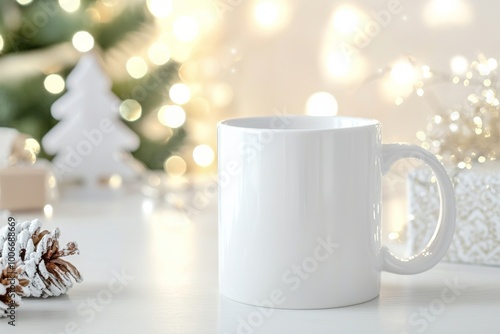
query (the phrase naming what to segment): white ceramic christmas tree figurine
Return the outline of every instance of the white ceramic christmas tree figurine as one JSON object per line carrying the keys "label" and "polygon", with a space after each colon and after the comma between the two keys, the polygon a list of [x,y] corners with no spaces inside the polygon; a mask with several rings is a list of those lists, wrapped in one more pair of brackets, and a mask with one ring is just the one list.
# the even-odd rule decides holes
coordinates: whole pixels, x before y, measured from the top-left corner
{"label": "white ceramic christmas tree figurine", "polygon": [[119,108],[121,101],[111,91],[112,82],[104,73],[97,56],[93,52],[83,56],[77,65],[67,78],[67,86],[68,92],[53,104],[51,111],[54,118],[61,121],[47,133],[42,142],[44,148],[47,153],[56,155],[53,161],[56,176],[63,182],[76,180],[83,181],[86,186],[94,187],[101,181],[116,175],[120,176],[124,179],[131,179],[139,175],[138,162],[133,159],[129,152],[136,150],[140,143],[138,136],[134,133],[121,122],[119,116]]}

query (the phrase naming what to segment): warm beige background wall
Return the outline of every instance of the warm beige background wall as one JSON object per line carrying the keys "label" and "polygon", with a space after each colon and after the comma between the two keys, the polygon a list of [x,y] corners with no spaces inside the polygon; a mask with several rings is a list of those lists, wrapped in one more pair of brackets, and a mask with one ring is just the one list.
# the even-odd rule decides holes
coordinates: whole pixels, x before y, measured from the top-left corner
{"label": "warm beige background wall", "polygon": [[[275,109],[296,113],[305,112],[307,100],[314,92],[325,91],[333,95],[338,103],[338,114],[376,118],[383,122],[385,141],[418,142],[414,133],[424,129],[429,117],[438,111],[463,101],[472,87],[463,88],[463,82],[451,84],[452,75],[466,76],[457,55],[471,62],[481,53],[494,58],[499,56],[500,24],[497,15],[500,9],[500,3],[488,1],[440,0],[411,1],[407,0],[358,1],[280,1],[276,0],[242,1],[219,1],[226,4],[222,11],[221,28],[216,43],[206,43],[207,61],[217,64],[217,70],[207,76],[209,82],[221,98],[219,118],[248,115],[270,114]],[[415,74],[408,70],[408,54],[418,61]],[[429,65],[433,77],[423,78],[422,65]],[[423,82],[423,97],[415,94]],[[228,105],[223,97],[232,94],[232,100]],[[389,72],[377,78],[372,78],[385,69]],[[386,68],[398,64],[393,72]],[[445,73],[441,77],[433,69]]]}

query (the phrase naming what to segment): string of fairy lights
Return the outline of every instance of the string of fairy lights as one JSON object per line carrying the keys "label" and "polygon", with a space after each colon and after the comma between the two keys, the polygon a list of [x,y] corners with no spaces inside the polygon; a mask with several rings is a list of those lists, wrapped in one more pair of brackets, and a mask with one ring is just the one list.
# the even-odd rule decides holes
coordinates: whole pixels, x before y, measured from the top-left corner
{"label": "string of fairy lights", "polygon": [[455,165],[460,169],[471,169],[474,163],[483,163],[496,160],[500,153],[498,146],[500,139],[500,98],[497,94],[497,72],[498,64],[497,60],[480,54],[477,60],[472,61],[469,65],[465,58],[461,57],[452,58],[452,70],[462,75],[453,75],[450,81],[454,84],[474,88],[472,92],[468,94],[462,103],[438,113],[428,123],[425,132],[421,131],[417,133],[417,138],[422,142],[422,146],[435,152],[443,157],[447,162]]}
{"label": "string of fairy lights", "polygon": [[436,113],[429,121],[424,131],[417,131],[416,136],[423,148],[430,150],[440,159],[449,165],[464,169],[471,169],[474,163],[482,164],[488,161],[495,161],[500,152],[497,146],[500,141],[500,98],[497,94],[497,78],[498,60],[479,54],[476,60],[470,62],[462,55],[451,57],[450,64],[451,73],[433,69],[427,65],[418,63],[415,58],[410,56],[380,70],[378,74],[371,79],[388,77],[390,81],[400,86],[398,94],[394,99],[394,104],[398,106],[402,104],[413,95],[420,97],[428,96],[432,92],[429,88],[437,84],[447,83],[464,87],[472,90],[460,101],[450,108],[444,108],[438,105],[433,106]]}
{"label": "string of fairy lights", "polygon": [[[424,131],[419,131],[415,134],[422,147],[432,151],[445,162],[460,169],[471,169],[476,162],[480,164],[497,159],[500,151],[497,147],[500,140],[500,103],[497,94],[497,76],[498,60],[480,54],[477,59],[471,62],[461,55],[451,57],[449,65],[452,72],[437,70],[419,62],[411,56],[405,56],[384,67],[363,82],[378,80],[382,88],[381,95],[396,106],[402,105],[410,96],[427,97],[428,102],[432,102],[432,92],[429,88],[438,83],[449,83],[473,90],[452,109],[434,105],[436,114],[429,122]],[[363,81],[366,76],[368,61],[358,48],[364,48],[376,37],[382,28],[382,23],[366,12],[350,4],[338,5],[332,17],[322,52],[323,73],[336,82],[343,83]],[[463,0],[428,0],[422,13],[425,25],[432,27],[449,25],[465,26],[471,21],[473,11],[468,2]],[[384,11],[385,19],[408,21],[408,17],[396,8],[391,13],[389,7]]]}

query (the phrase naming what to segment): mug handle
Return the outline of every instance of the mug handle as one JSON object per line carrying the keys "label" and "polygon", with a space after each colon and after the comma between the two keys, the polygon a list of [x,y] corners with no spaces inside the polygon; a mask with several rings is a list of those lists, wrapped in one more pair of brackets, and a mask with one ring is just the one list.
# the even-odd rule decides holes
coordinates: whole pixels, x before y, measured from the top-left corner
{"label": "mug handle", "polygon": [[415,158],[420,160],[427,164],[432,170],[436,178],[439,189],[440,207],[440,212],[436,229],[431,239],[421,252],[406,258],[400,258],[394,255],[388,247],[382,246],[381,250],[383,259],[382,270],[398,274],[415,274],[423,272],[430,269],[440,261],[450,246],[455,230],[456,211],[454,189],[450,179],[444,167],[434,155],[426,150],[416,145],[396,144],[386,144],[382,146],[382,156],[381,167],[383,175],[387,173],[392,165],[398,160],[405,158]]}

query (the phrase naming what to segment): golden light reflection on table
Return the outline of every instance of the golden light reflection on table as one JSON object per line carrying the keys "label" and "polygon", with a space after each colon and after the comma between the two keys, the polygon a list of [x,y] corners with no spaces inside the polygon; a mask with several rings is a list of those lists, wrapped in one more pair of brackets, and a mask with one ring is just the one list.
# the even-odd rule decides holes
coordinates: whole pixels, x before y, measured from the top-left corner
{"label": "golden light reflection on table", "polygon": [[154,272],[151,276],[154,285],[163,287],[171,291],[172,288],[180,288],[189,284],[190,278],[189,272],[193,272],[192,264],[193,253],[196,248],[194,241],[194,230],[184,214],[174,210],[154,208],[154,204],[145,200],[142,205],[143,213],[148,216],[147,221],[149,235],[148,239],[152,257],[150,262]]}

